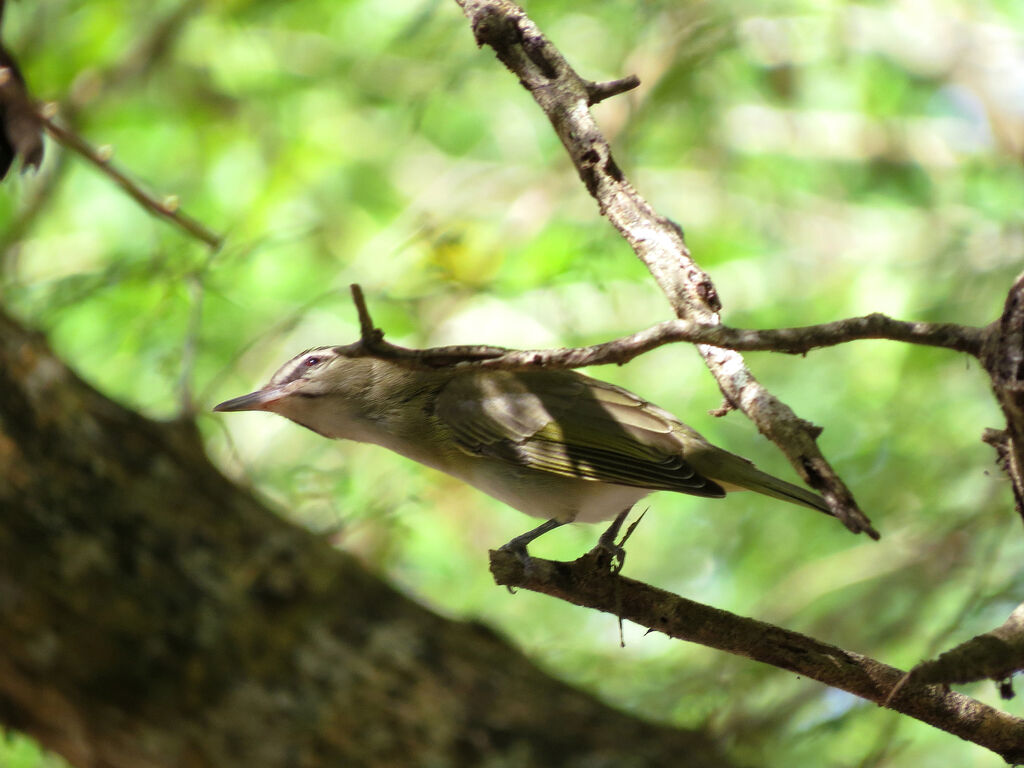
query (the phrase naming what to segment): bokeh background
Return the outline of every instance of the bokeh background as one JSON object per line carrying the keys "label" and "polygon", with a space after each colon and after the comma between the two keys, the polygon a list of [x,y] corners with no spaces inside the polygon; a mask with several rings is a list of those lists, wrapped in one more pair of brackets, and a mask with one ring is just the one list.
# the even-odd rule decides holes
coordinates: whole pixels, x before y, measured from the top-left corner
{"label": "bokeh background", "polygon": [[[100,390],[156,419],[195,413],[211,454],[225,471],[440,613],[482,620],[510,636],[546,669],[639,716],[717,732],[739,759],[757,765],[994,766],[998,757],[927,726],[786,672],[626,627],[622,649],[615,620],[529,593],[509,595],[489,579],[486,553],[535,522],[456,482],[372,447],[330,442],[268,414],[211,414],[212,404],[260,386],[283,361],[309,346],[352,341],[358,331],[347,285],[362,284],[375,319],[393,341],[415,346],[462,342],[543,348],[605,341],[672,316],[640,262],[597,212],[539,109],[489,51],[480,51],[452,0],[128,1],[8,2],[3,35],[38,98],[59,102],[62,118],[156,195],[175,194],[187,212],[227,238],[217,253],[146,213],[90,166],[51,143],[40,174],[10,179],[0,188],[0,301],[47,334],[61,355]],[[584,76],[597,80],[637,73],[643,86],[594,110],[626,174],[658,210],[683,225],[694,256],[716,281],[729,325],[758,328],[810,324],[878,310],[904,319],[984,324],[993,320],[1024,261],[1024,7],[1018,0],[899,0],[892,2],[552,0],[527,4],[527,11]],[[750,353],[753,372],[802,416],[826,428],[820,443],[884,536],[875,544],[820,515],[760,497],[736,495],[723,502],[657,494],[630,545],[626,574],[713,605],[782,625],[904,668],[1002,622],[1024,596],[1024,530],[981,431],[1002,425],[982,371],[961,355],[881,341],[850,344],[800,357]],[[710,439],[789,479],[795,473],[742,416],[711,417],[722,397],[692,348],[681,345],[659,349],[624,367],[592,370],[672,410]],[[599,529],[576,525],[543,537],[534,553],[571,559],[592,545]],[[14,733],[0,740],[0,765],[24,768],[62,764]],[[988,683],[960,689],[1023,717],[1021,698],[1003,703]]]}

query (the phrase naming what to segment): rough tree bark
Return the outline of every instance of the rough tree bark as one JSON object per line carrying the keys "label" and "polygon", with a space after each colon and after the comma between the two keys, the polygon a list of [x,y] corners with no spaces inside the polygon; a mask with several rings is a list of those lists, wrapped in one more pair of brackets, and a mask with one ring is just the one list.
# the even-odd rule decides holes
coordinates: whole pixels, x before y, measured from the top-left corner
{"label": "rough tree bark", "polygon": [[28,733],[78,766],[104,768],[414,765],[663,765],[720,766],[728,763],[707,737],[637,721],[545,675],[494,633],[476,624],[446,620],[413,603],[315,536],[280,519],[221,475],[207,460],[191,423],[159,424],[113,403],[80,380],[47,348],[43,339],[0,315],[0,722]]}

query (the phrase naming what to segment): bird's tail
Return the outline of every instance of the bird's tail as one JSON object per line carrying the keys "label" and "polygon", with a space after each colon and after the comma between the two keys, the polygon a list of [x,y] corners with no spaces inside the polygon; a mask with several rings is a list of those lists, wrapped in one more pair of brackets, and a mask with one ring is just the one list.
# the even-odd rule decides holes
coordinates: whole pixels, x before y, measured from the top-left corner
{"label": "bird's tail", "polygon": [[831,516],[835,516],[824,499],[816,493],[773,476],[758,469],[747,460],[734,454],[727,454],[736,461],[720,461],[712,479],[723,487],[726,491],[751,490],[775,498],[817,510]]}
{"label": "bird's tail", "polygon": [[824,498],[813,492],[755,469],[756,474],[753,479],[747,478],[746,484],[749,489],[769,496],[811,508],[832,516],[834,515]]}

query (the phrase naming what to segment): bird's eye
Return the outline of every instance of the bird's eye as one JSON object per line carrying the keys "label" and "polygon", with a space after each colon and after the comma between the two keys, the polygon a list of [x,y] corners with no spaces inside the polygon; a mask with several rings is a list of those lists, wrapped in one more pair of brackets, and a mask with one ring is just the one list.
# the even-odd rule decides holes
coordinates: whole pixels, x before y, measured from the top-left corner
{"label": "bird's eye", "polygon": [[307,367],[312,367],[317,365],[321,362],[321,358],[314,356],[310,356],[305,359],[303,364]]}

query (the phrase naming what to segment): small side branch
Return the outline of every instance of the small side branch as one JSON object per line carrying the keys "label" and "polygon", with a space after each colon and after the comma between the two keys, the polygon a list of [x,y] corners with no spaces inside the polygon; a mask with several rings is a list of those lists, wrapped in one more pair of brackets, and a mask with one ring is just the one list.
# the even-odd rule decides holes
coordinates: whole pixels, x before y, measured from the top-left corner
{"label": "small side branch", "polygon": [[354,304],[356,308],[360,325],[360,341],[369,349],[375,348],[383,339],[383,332],[375,327],[369,312],[361,287],[357,284],[351,284],[350,288]]}
{"label": "small side branch", "polygon": [[1024,602],[1015,609],[1004,623],[990,631],[976,636],[930,660],[919,663],[905,677],[915,682],[949,684],[972,682],[986,678],[1006,685],[1003,698],[1012,698],[1013,694],[1009,684],[1012,677],[1024,669]]}
{"label": "small side branch", "polygon": [[461,364],[469,364],[501,358],[512,351],[505,348],[477,345],[461,345],[422,349],[412,349],[392,344],[384,340],[384,332],[375,327],[367,306],[361,287],[357,284],[351,284],[350,288],[360,323],[360,340],[344,347],[345,353],[351,356],[365,356],[386,358],[412,367],[435,368]]}
{"label": "small side branch", "polygon": [[491,572],[497,584],[531,590],[627,619],[648,629],[786,669],[882,705],[894,689],[903,682],[886,706],[994,751],[1010,763],[1024,762],[1024,721],[970,698],[937,686],[908,681],[902,670],[789,630],[708,606],[610,572],[601,562],[602,552],[597,549],[573,562],[556,562],[533,557],[528,569],[514,553],[498,550],[490,552]]}
{"label": "small side branch", "polygon": [[604,100],[636,88],[640,85],[640,80],[635,74],[612,81],[601,82],[585,81],[584,86],[588,96],[588,103],[592,106]]}

